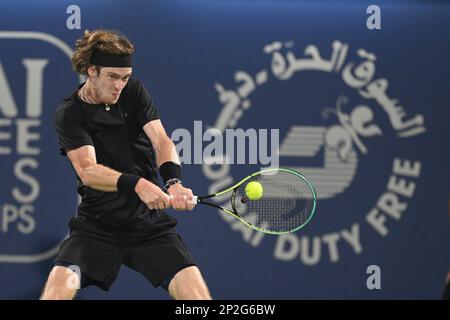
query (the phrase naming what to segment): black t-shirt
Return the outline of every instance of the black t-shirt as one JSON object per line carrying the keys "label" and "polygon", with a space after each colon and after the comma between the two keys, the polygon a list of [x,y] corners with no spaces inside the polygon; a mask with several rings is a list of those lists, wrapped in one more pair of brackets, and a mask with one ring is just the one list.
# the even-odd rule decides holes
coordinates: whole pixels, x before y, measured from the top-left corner
{"label": "black t-shirt", "polygon": [[[54,116],[55,126],[59,136],[59,143],[61,154],[65,156],[65,150],[77,148],[86,145],[92,145],[95,149],[97,163],[108,167],[120,172],[132,173],[143,177],[159,185],[154,149],[143,129],[144,125],[153,120],[159,119],[159,114],[148,92],[139,80],[131,78],[123,90],[117,103],[108,107],[104,104],[89,104],[82,101],[78,96],[76,91],[65,99],[58,108]],[[105,236],[126,233],[132,233],[138,235],[151,235],[176,225],[176,220],[161,210],[149,210],[136,194],[129,195],[118,192],[105,192],[93,189],[83,184],[78,176],[78,191],[82,200],[79,206],[77,216],[71,220],[70,227],[95,232],[103,232]]]}

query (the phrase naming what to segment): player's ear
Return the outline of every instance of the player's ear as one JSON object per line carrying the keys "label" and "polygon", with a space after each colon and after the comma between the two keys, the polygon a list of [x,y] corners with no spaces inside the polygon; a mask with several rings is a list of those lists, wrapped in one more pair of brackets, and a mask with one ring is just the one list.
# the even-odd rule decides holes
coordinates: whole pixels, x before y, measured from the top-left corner
{"label": "player's ear", "polygon": [[94,77],[98,75],[98,71],[96,67],[92,65],[90,65],[87,69],[87,73],[88,77]]}

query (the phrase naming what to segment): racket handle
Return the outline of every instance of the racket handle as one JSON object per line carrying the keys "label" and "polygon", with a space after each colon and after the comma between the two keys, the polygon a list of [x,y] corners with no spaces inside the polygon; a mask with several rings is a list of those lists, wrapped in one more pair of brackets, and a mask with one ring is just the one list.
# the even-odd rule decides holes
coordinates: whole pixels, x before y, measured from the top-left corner
{"label": "racket handle", "polygon": [[194,205],[198,204],[198,196],[196,196],[194,195],[190,201],[189,199],[189,203]]}
{"label": "racket handle", "polygon": [[[198,204],[198,196],[193,196],[191,200],[188,201],[189,203],[194,205]],[[173,199],[173,195],[169,195],[169,196],[171,200]]]}

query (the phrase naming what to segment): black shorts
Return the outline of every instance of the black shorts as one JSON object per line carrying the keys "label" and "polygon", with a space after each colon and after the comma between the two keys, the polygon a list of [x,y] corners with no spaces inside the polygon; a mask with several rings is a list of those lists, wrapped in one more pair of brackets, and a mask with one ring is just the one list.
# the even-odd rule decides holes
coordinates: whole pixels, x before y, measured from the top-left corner
{"label": "black shorts", "polygon": [[93,284],[107,292],[115,280],[122,264],[141,273],[155,287],[162,285],[167,289],[169,280],[179,271],[196,263],[178,234],[174,232],[162,234],[155,238],[121,244],[72,230],[70,236],[61,244],[59,252],[54,261],[56,265],[69,267],[73,270],[81,270],[81,289]]}

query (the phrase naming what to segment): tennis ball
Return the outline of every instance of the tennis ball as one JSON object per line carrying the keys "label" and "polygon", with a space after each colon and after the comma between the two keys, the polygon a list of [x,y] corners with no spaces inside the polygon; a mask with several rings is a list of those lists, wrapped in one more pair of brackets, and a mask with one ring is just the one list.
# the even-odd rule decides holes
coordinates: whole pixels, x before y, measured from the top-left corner
{"label": "tennis ball", "polygon": [[256,200],[260,199],[263,195],[263,187],[261,183],[257,181],[252,181],[248,183],[245,188],[245,193],[249,200]]}

